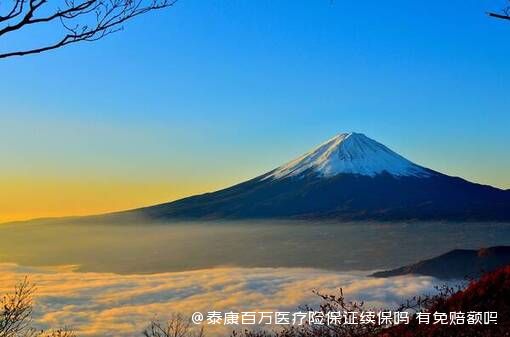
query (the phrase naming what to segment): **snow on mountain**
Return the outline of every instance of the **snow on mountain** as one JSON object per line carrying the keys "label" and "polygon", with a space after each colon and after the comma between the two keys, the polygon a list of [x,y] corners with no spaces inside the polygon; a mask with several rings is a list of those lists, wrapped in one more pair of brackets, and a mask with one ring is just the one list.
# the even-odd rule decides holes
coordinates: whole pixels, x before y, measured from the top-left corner
{"label": "snow on mountain", "polygon": [[[458,177],[451,177],[415,164],[406,159],[379,143],[361,134],[344,132],[297,159],[263,175],[217,191],[193,196],[170,202],[113,214],[114,221],[121,221],[125,215],[130,220],[149,219],[155,221],[184,220],[261,219],[335,219],[341,221],[382,220],[387,221],[413,220],[470,221],[510,221],[510,193],[490,186],[475,184]],[[329,180],[324,178],[337,175]]]}
{"label": "snow on mountain", "polygon": [[294,176],[299,176],[311,171],[323,177],[331,177],[340,174],[355,174],[373,177],[384,172],[396,176],[404,176],[427,177],[432,175],[434,172],[411,162],[388,148],[382,144],[360,133],[341,133],[300,157],[270,172],[264,179],[279,179]]}

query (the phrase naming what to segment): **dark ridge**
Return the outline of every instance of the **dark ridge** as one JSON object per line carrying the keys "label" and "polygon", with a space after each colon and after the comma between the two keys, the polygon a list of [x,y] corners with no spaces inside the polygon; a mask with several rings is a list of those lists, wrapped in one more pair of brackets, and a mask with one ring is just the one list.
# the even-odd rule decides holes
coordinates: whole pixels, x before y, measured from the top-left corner
{"label": "dark ridge", "polygon": [[452,177],[437,173],[429,177],[397,177],[387,174],[381,174],[374,177],[349,174],[342,174],[329,178],[325,178],[310,174],[299,177],[291,177],[283,179],[265,179],[261,177],[215,192],[191,197],[172,202],[130,211],[130,215],[139,215],[156,220],[206,220],[284,218],[291,219],[378,220],[382,221],[405,220],[500,221],[510,221],[510,193],[493,187],[469,182],[460,178]]}
{"label": "dark ridge", "polygon": [[388,277],[412,274],[431,276],[442,279],[454,279],[477,278],[484,273],[493,271],[503,266],[510,264],[510,246],[495,246],[497,247],[484,248],[477,250],[456,249],[442,255],[410,265],[391,270],[378,272],[371,275],[375,277]]}

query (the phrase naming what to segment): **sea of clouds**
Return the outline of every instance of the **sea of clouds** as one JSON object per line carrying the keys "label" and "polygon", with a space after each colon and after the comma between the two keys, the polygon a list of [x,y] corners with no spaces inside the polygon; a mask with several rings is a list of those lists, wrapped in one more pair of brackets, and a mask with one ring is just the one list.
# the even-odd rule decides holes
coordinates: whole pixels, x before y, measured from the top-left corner
{"label": "sea of clouds", "polygon": [[[112,337],[139,336],[150,320],[155,319],[164,320],[174,313],[188,314],[198,311],[206,313],[210,311],[295,311],[304,304],[317,305],[318,299],[312,290],[335,293],[340,287],[349,299],[364,300],[376,308],[396,306],[404,299],[416,295],[432,292],[438,281],[430,277],[406,276],[383,279],[367,277],[367,272],[339,272],[302,268],[215,268],[192,271],[128,275],[109,273],[77,272],[74,266],[46,267],[27,267],[3,262],[0,266],[0,295],[12,291],[14,284],[27,276],[37,289],[36,302],[34,313],[36,324],[42,328],[70,326],[79,336]],[[210,336],[227,334],[233,327],[207,327]]]}

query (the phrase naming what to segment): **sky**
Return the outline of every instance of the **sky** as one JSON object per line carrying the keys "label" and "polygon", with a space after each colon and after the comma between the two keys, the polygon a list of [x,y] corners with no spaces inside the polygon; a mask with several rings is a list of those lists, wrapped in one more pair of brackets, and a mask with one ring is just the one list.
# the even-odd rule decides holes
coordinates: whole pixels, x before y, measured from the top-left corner
{"label": "sky", "polygon": [[[43,54],[0,60],[0,222],[50,216],[93,214],[153,204],[225,187],[268,171],[341,132],[354,131],[366,134],[415,162],[438,171],[506,189],[510,188],[509,126],[510,48],[510,22],[487,18],[485,11],[503,8],[505,1],[391,1],[391,6],[376,0],[358,1],[181,0],[172,8],[142,16],[125,25],[125,30],[97,42],[78,44]],[[53,27],[0,40],[0,50],[13,46],[36,45],[40,38],[55,32]]]}

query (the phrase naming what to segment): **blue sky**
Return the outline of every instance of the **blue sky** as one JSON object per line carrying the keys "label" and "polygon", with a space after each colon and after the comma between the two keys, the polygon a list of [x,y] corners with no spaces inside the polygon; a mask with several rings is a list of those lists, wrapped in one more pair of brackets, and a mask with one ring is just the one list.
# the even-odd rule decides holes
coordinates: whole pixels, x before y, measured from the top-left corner
{"label": "blue sky", "polygon": [[[96,183],[115,180],[140,186],[161,183],[161,191],[142,200],[145,204],[231,184],[273,168],[342,131],[361,131],[420,164],[454,175],[460,175],[475,181],[510,188],[509,125],[510,23],[489,18],[483,13],[504,7],[505,1],[393,1],[389,4],[378,1],[356,1],[180,0],[174,8],[144,16],[127,24],[124,31],[97,42],[76,45],[44,54],[0,61],[0,95],[1,99],[0,154],[4,157],[1,175],[15,181],[45,179],[63,185],[75,180],[89,181],[91,190]],[[2,50],[11,45],[33,44],[38,36],[23,35],[0,43]],[[175,193],[163,189],[176,183],[180,184]]]}

